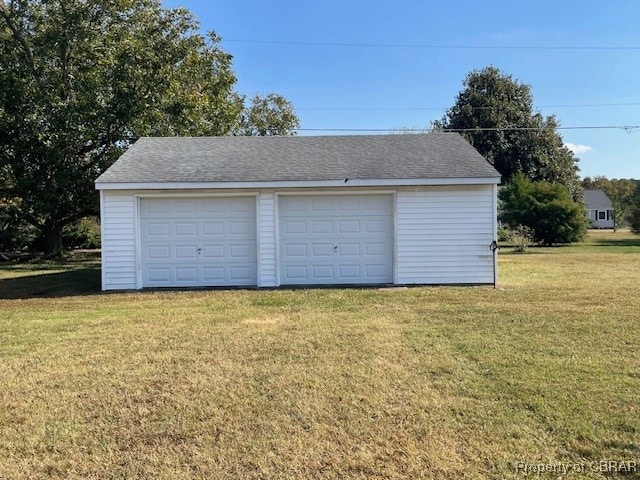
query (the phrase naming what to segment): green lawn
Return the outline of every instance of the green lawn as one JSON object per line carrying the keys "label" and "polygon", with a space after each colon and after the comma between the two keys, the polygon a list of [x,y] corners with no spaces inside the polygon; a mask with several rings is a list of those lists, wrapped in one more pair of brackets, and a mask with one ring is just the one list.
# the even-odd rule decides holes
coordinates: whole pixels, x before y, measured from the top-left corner
{"label": "green lawn", "polygon": [[375,478],[538,478],[535,473],[524,474],[517,463],[570,466],[569,474],[542,474],[542,478],[618,478],[617,473],[595,471],[601,460],[636,462],[638,471],[619,478],[640,478],[640,238],[622,233],[594,233],[584,245],[532,249],[528,255],[501,251],[499,287],[422,287],[403,289],[361,289],[186,291],[100,294],[99,263],[90,259],[62,264],[0,265],[0,478],[164,478],[168,479]]}

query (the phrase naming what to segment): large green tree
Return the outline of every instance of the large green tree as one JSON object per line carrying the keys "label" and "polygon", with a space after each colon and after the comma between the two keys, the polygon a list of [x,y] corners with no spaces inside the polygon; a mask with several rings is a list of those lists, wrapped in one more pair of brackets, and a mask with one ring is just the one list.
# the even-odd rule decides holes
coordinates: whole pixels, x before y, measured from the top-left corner
{"label": "large green tree", "polygon": [[245,99],[234,91],[235,79],[230,55],[222,50],[215,34],[201,35],[196,19],[185,9],[164,9],[158,0],[0,0],[0,208],[6,211],[0,218],[17,218],[36,227],[43,237],[45,254],[56,255],[62,250],[61,235],[64,225],[97,211],[97,198],[92,182],[132,142],[141,136],[202,135],[228,135],[239,131]]}
{"label": "large green tree", "polygon": [[459,131],[500,173],[504,182],[510,181],[516,173],[521,172],[533,181],[544,181],[560,183],[567,187],[575,198],[579,198],[581,194],[577,163],[578,159],[564,145],[561,136],[557,133],[558,121],[554,116],[545,117],[534,110],[531,87],[491,66],[480,70],[471,71],[467,76],[454,104],[445,114],[441,121],[434,122],[435,129]]}

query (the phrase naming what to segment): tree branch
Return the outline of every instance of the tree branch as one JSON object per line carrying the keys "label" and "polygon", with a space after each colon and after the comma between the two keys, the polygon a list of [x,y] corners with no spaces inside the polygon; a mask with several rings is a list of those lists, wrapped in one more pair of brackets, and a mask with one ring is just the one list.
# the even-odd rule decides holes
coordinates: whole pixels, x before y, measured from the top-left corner
{"label": "tree branch", "polygon": [[15,24],[12,20],[10,15],[4,2],[0,2],[0,16],[4,19],[14,38],[21,46],[27,58],[30,67],[35,79],[38,80],[37,70],[31,49]]}

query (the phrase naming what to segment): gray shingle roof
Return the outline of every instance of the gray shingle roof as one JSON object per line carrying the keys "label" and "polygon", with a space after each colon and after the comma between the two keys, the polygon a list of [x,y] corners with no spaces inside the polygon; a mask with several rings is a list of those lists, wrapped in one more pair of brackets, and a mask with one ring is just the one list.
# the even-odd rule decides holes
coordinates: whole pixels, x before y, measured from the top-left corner
{"label": "gray shingle roof", "polygon": [[248,137],[181,137],[141,138],[133,145],[105,172],[97,179],[96,183],[237,182],[312,181],[353,179],[368,180],[377,179],[492,178],[499,177],[499,173],[465,140],[458,133],[423,134],[336,136]]}
{"label": "gray shingle roof", "polygon": [[587,209],[601,210],[614,209],[611,201],[604,191],[597,189],[584,189],[584,202]]}

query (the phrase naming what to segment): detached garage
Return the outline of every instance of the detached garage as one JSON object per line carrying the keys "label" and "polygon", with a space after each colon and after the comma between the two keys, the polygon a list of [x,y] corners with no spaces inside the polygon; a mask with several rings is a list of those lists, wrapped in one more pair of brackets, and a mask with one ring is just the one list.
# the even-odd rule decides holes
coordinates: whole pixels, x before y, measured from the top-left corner
{"label": "detached garage", "polygon": [[500,178],[496,170],[458,134],[390,135],[298,137],[141,138],[95,181],[100,192],[102,235],[102,286],[104,290],[174,287],[395,284],[492,284],[495,280],[495,264],[491,244],[496,237],[496,191]]}

